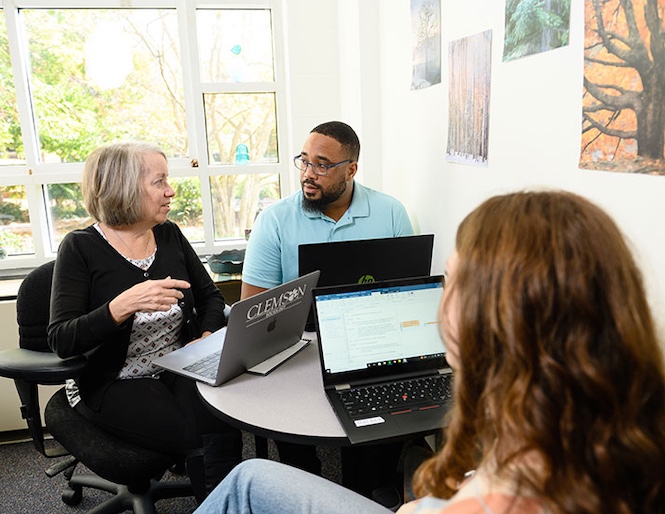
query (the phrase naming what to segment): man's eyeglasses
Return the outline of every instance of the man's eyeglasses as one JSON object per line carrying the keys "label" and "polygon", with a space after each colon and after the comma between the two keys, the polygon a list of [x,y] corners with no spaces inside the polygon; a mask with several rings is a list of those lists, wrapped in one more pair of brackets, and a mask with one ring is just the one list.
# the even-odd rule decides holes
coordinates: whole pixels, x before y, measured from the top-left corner
{"label": "man's eyeglasses", "polygon": [[300,155],[294,157],[294,164],[297,169],[302,172],[306,172],[308,167],[311,166],[313,173],[319,176],[326,176],[330,169],[337,167],[344,164],[354,162],[353,160],[348,159],[334,164],[328,165],[321,163],[314,163],[307,161]]}

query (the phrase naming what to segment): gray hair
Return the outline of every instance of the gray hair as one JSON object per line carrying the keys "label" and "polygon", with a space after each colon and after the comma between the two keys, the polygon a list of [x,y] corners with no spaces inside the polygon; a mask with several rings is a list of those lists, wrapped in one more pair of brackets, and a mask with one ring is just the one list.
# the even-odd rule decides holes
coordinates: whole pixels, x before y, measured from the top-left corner
{"label": "gray hair", "polygon": [[144,191],[142,180],[146,171],[144,156],[152,153],[161,155],[166,159],[166,153],[158,146],[150,143],[138,142],[122,142],[100,147],[94,150],[85,161],[82,183],[82,190],[85,207],[93,218],[109,226],[129,225],[139,222],[143,216],[143,201]]}

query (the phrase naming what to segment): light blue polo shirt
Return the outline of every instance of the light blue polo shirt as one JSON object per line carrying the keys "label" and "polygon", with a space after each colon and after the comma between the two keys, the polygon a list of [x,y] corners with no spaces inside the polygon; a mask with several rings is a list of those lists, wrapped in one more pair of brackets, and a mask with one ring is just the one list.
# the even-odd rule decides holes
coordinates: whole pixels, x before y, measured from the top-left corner
{"label": "light blue polo shirt", "polygon": [[260,213],[254,225],[248,242],[242,274],[242,282],[259,287],[271,288],[298,277],[298,245],[300,244],[413,235],[413,228],[405,208],[399,201],[392,197],[354,182],[354,189],[351,204],[345,213],[337,222],[319,212],[307,212],[302,207],[302,190],[270,206]]}

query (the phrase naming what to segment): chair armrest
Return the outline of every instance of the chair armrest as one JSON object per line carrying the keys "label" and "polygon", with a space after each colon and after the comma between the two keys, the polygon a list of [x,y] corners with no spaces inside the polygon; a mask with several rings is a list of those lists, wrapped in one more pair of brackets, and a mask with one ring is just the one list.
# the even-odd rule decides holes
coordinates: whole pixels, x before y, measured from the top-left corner
{"label": "chair armrest", "polygon": [[44,438],[39,403],[38,384],[45,385],[60,385],[67,379],[79,376],[86,364],[87,360],[85,356],[77,356],[66,359],[62,359],[50,352],[43,352],[18,348],[0,351],[0,376],[13,379],[21,402],[20,410],[23,418],[27,423],[30,434],[36,449],[45,456],[54,456],[60,453],[47,450],[44,445]]}
{"label": "chair armrest", "polygon": [[69,378],[73,378],[79,375],[87,363],[86,357],[81,355],[63,359],[50,352],[42,352],[17,348],[0,351],[0,376],[44,384],[58,384]]}

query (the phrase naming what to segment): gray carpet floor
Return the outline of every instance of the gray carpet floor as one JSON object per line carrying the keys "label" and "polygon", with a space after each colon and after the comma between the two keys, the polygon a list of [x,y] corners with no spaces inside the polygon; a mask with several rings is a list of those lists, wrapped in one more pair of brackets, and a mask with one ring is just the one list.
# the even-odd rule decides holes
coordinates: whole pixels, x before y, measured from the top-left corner
{"label": "gray carpet floor", "polygon": [[[86,512],[109,497],[109,493],[85,489],[82,502],[78,506],[72,507],[62,503],[61,495],[65,487],[65,480],[62,474],[49,479],[44,470],[55,462],[39,454],[33,447],[31,441],[0,444],[0,514],[49,514],[53,513],[78,514]],[[322,476],[339,483],[341,479],[339,450],[331,448],[317,448],[317,452],[322,462]],[[179,498],[181,499],[161,500],[156,503],[158,514],[190,514],[197,508],[193,498]],[[244,432],[244,445],[243,458],[253,458],[255,454],[254,437]],[[273,442],[269,440],[269,458],[277,461],[277,453]],[[182,477],[168,473],[163,480],[176,480]],[[85,468],[79,465],[77,473],[88,472]],[[47,445],[52,445],[54,441],[47,441]]]}

